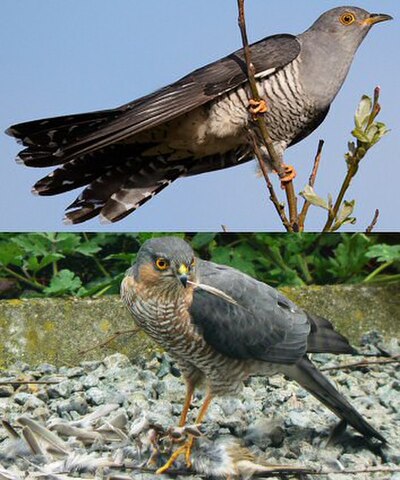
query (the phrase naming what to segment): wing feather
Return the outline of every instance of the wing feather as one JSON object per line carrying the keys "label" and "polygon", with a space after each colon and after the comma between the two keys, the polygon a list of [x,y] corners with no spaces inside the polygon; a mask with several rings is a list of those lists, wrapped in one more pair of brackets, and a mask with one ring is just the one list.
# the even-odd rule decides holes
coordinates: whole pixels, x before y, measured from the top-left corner
{"label": "wing feather", "polygon": [[[122,140],[171,120],[200,106],[236,87],[247,80],[243,51],[241,49],[224,58],[195,71],[174,83],[155,92],[116,109],[118,115],[105,124],[101,124],[90,133],[59,149],[57,156],[70,156],[78,151],[82,153],[91,151]],[[283,67],[295,59],[300,51],[300,44],[295,36],[285,34],[268,37],[256,43],[251,46],[252,60],[256,70],[261,76],[263,72],[271,73],[275,70]]]}
{"label": "wing feather", "polygon": [[307,347],[307,340],[310,330],[310,325],[306,313],[272,287],[260,282],[237,270],[205,261],[199,261],[198,267],[200,276],[199,282],[221,290],[233,299],[236,303],[229,302],[202,289],[195,290],[193,301],[190,310],[192,320],[207,342],[220,352],[230,357],[244,359],[257,359],[275,363],[294,363],[306,353]]}

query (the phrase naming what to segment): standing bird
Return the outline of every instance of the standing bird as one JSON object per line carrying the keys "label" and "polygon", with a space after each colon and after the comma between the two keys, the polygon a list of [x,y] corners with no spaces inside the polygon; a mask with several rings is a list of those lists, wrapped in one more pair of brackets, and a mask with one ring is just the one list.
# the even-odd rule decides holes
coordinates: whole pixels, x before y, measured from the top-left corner
{"label": "standing bird", "polygon": [[[349,424],[367,438],[374,437],[385,443],[384,437],[371,426],[333,386],[308,358],[307,353],[321,353],[350,354],[356,352],[344,337],[335,331],[328,320],[305,312],[275,289],[235,269],[196,258],[192,249],[185,241],[175,237],[162,237],[146,241],[139,250],[135,264],[129,270],[121,285],[121,296],[138,325],[176,360],[186,381],[187,391],[179,426],[184,426],[195,388],[202,384],[206,386],[207,393],[195,423],[201,423],[214,395],[235,395],[241,390],[243,381],[250,375],[271,375],[280,373],[296,381],[330,409],[345,422]],[[173,453],[170,459],[158,472],[165,472],[180,454],[185,454],[189,466],[193,437]]]}
{"label": "standing bird", "polygon": [[[40,195],[54,195],[83,186],[87,186],[68,208],[65,218],[65,223],[81,223],[99,214],[102,222],[115,222],[125,217],[178,178],[208,172],[241,164],[254,158],[248,131],[252,122],[252,112],[260,111],[251,100],[243,51],[241,49],[228,56],[195,71],[174,83],[146,96],[115,109],[27,122],[10,127],[6,133],[17,138],[26,148],[20,152],[17,161],[32,167],[61,166],[35,184],[33,192]],[[345,79],[357,49],[373,24],[392,19],[389,15],[369,13],[363,9],[355,7],[338,7],[323,13],[308,30],[298,36],[283,34],[270,36],[252,45],[251,55],[260,94],[269,106],[265,117],[275,148],[283,163],[283,154],[286,148],[300,141],[317,128],[327,115],[329,108]],[[271,168],[271,161],[256,129],[261,151],[267,165]],[[289,168],[286,181],[294,177]]]}

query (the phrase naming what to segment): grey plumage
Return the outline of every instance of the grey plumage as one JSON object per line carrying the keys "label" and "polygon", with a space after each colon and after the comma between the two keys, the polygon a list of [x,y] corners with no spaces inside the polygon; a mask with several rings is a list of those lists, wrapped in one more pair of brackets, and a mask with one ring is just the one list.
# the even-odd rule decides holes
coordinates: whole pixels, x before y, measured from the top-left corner
{"label": "grey plumage", "polygon": [[[334,412],[366,437],[375,437],[384,442],[384,437],[372,427],[332,385],[307,357],[307,352],[356,353],[345,337],[336,332],[328,320],[307,313],[273,288],[235,269],[199,259],[194,259],[194,253],[185,241],[172,237],[161,237],[145,242],[139,251],[135,265],[128,271],[121,287],[122,298],[131,312],[137,324],[176,359],[188,384],[196,387],[204,382],[210,395],[234,395],[241,390],[243,381],[250,375],[270,375],[281,373],[296,381]],[[212,292],[192,287],[198,283],[209,285],[223,292],[231,298],[233,303]],[[161,258],[163,262],[163,269],[157,268],[157,261]]]}
{"label": "grey plumage", "polygon": [[271,476],[284,475],[297,477],[301,474],[313,473],[313,470],[293,465],[281,466],[268,464],[266,461],[256,457],[234,437],[228,436],[224,436],[212,442],[203,438],[196,446],[193,452],[193,468],[195,472],[218,479],[234,478],[235,479],[249,480],[252,478],[266,478]]}
{"label": "grey plumage", "polygon": [[[178,81],[158,91],[116,109],[29,122],[13,126],[6,132],[18,139],[26,148],[19,153],[19,161],[29,166],[37,167],[62,165],[51,174],[35,183],[34,192],[40,195],[53,195],[86,185],[85,189],[67,209],[66,220],[71,223],[80,223],[99,214],[103,221],[117,221],[132,212],[178,178],[229,167],[251,160],[252,154],[247,133],[250,120],[248,109],[249,92],[242,49],[230,55],[195,71]],[[391,18],[386,15],[374,15],[356,7],[339,7],[326,12],[305,32],[297,36],[284,34],[267,37],[251,46],[252,60],[256,70],[260,94],[267,100],[269,108],[266,118],[276,149],[281,157],[285,149],[303,139],[323,121],[348,72],[356,50],[373,24]],[[262,147],[265,160],[269,165],[268,152]],[[354,20],[345,25],[344,19],[346,15]]]}

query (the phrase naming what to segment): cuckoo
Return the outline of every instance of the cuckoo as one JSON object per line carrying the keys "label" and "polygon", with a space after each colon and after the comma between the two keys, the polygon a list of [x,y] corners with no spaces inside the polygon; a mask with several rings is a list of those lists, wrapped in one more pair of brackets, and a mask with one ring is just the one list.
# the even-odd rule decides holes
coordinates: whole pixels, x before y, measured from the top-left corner
{"label": "cuckoo", "polygon": [[[9,127],[7,133],[17,138],[26,148],[19,153],[17,161],[32,167],[59,167],[34,185],[33,193],[44,196],[57,194],[86,186],[73,203],[66,208],[65,223],[80,223],[98,215],[103,223],[118,221],[132,212],[178,178],[217,170],[241,164],[254,158],[248,129],[254,126],[251,111],[263,111],[260,107],[255,106],[249,91],[243,50],[241,49],[190,74],[166,87],[118,108],[94,112],[26,122]],[[283,162],[283,154],[286,148],[302,140],[321,124],[346,77],[357,49],[373,24],[391,19],[387,14],[372,14],[358,7],[339,7],[322,14],[310,28],[298,36],[287,34],[273,35],[251,45],[251,55],[260,94],[267,106],[265,117],[275,149]],[[261,140],[259,132],[255,130],[266,165],[272,167],[267,150]],[[285,180],[290,180],[294,174],[289,171]]]}
{"label": "cuckoo", "polygon": [[[195,423],[202,423],[213,396],[238,394],[245,379],[252,375],[266,375],[283,374],[296,381],[336,414],[345,424],[349,424],[367,438],[374,437],[385,443],[384,437],[362,417],[313,364],[308,357],[307,353],[351,354],[355,352],[345,337],[335,331],[328,320],[306,312],[273,288],[235,269],[196,258],[190,245],[181,239],[174,237],[160,237],[146,241],[139,250],[135,264],[129,269],[121,285],[121,296],[137,324],[176,360],[187,384],[187,391],[179,426],[184,426],[195,388],[201,386],[206,388],[205,398]],[[160,472],[166,471],[180,454],[184,453],[189,466],[193,437],[175,452]]]}

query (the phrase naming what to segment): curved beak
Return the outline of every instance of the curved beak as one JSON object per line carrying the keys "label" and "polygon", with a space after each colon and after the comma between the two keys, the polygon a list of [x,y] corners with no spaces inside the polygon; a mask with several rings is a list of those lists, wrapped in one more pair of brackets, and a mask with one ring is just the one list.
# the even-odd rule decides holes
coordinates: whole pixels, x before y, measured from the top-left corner
{"label": "curved beak", "polygon": [[394,18],[392,16],[385,14],[379,14],[372,13],[369,17],[362,22],[364,25],[371,26],[377,23],[378,23],[391,20]]}
{"label": "curved beak", "polygon": [[178,277],[180,281],[184,288],[186,288],[187,287],[188,275],[189,270],[186,264],[181,264],[178,269]]}

